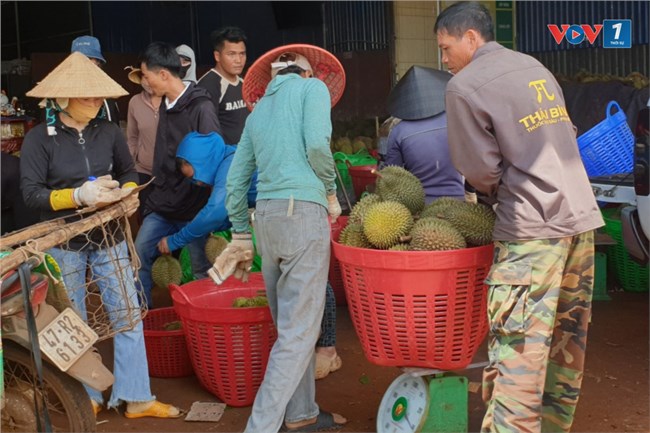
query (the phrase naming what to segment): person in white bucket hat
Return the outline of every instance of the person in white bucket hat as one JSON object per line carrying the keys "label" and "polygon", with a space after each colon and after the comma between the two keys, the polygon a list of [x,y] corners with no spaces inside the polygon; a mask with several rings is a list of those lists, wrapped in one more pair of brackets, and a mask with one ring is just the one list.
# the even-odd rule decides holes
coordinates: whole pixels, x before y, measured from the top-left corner
{"label": "person in white bucket hat", "polygon": [[323,65],[333,65],[326,70],[338,78],[336,91],[343,93],[339,83],[344,83],[344,73],[335,57],[323,49],[307,45],[279,47],[267,53],[255,62],[244,80],[244,90],[251,76],[252,89],[266,88],[265,93],[255,101],[254,109],[248,118],[228,175],[226,205],[233,228],[233,239],[228,248],[218,257],[209,273],[218,284],[234,272],[236,277],[246,279],[253,251],[246,196],[256,167],[258,171],[256,211],[253,215],[258,252],[262,258],[262,268],[269,304],[278,333],[278,338],[272,349],[263,381],[258,391],[245,432],[277,432],[284,425],[286,431],[318,431],[339,428],[347,421],[342,416],[321,410],[315,400],[315,345],[321,330],[330,255],[330,229],[328,217],[334,222],[341,212],[336,195],[334,162],[329,147],[332,126],[330,117],[331,93],[326,83],[320,79],[310,77],[324,71]]}
{"label": "person in white bucket hat", "polygon": [[[40,212],[42,221],[75,215],[75,209],[112,203],[123,199],[128,212],[134,212],[139,205],[137,194],[130,190],[137,186],[138,177],[124,136],[119,127],[105,119],[97,117],[105,98],[128,95],[125,90],[82,54],[76,52],[71,54],[30,91],[26,96],[45,98],[46,122],[31,129],[24,139],[21,155],[21,188],[27,205]],[[115,333],[114,341],[114,381],[108,407],[116,407],[126,402],[126,418],[137,418],[145,416],[171,418],[180,416],[180,409],[160,402],[151,393],[142,321],[132,316],[139,313],[138,295],[131,266],[119,266],[115,263],[130,263],[127,243],[119,230],[110,240],[101,233],[102,228],[72,239],[67,245],[53,248],[47,252],[58,262],[71,302],[80,316],[87,320],[86,299],[86,272],[89,267],[101,294],[103,305],[111,317],[117,318],[110,324],[116,329],[129,329]],[[101,410],[104,398],[99,391],[86,387],[90,400],[77,402],[81,405],[91,405],[96,415]],[[135,324],[132,328],[124,316],[126,311]]]}

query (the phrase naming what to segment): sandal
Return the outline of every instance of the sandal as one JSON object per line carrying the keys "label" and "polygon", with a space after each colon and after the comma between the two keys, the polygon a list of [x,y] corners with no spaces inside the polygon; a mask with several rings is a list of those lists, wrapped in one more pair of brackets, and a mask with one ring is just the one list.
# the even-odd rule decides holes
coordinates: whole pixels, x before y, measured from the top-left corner
{"label": "sandal", "polygon": [[[124,412],[125,417],[132,419],[145,417],[166,418],[178,418],[182,416],[183,412],[173,406],[168,404],[162,403],[156,400],[149,408],[140,412],[135,413],[131,413],[127,411]],[[177,409],[179,414],[171,414],[172,409]]]}
{"label": "sandal", "polygon": [[315,423],[307,425],[293,429],[286,428],[286,425],[283,425],[283,428],[279,431],[286,432],[316,432],[337,430],[342,428],[345,425],[343,424],[336,423],[332,414],[328,412],[321,410],[318,415]]}
{"label": "sandal", "polygon": [[333,357],[329,357],[325,355],[320,353],[316,353],[315,372],[315,379],[318,380],[322,379],[326,377],[331,373],[336,371],[341,368],[342,364],[342,359],[337,354]]}
{"label": "sandal", "polygon": [[91,399],[91,403],[92,407],[95,417],[97,417],[98,413],[102,410],[102,405],[99,403]]}

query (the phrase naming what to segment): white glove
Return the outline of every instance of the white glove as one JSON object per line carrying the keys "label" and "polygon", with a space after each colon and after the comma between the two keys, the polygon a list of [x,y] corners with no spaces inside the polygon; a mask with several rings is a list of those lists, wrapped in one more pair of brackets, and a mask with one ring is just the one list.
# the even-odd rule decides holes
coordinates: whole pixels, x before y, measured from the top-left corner
{"label": "white glove", "polygon": [[111,175],[105,175],[93,180],[86,181],[81,187],[75,189],[73,197],[79,206],[93,206],[102,203],[112,203],[121,199],[121,191],[119,188],[119,182],[115,180],[112,180]]}
{"label": "white glove", "polygon": [[472,204],[477,204],[477,194],[474,192],[465,191],[464,193],[465,199],[466,202]]}
{"label": "white glove", "polygon": [[247,282],[254,255],[254,247],[252,241],[252,235],[249,233],[233,233],[232,240],[224,251],[217,257],[212,268],[208,270],[208,274],[214,281],[218,285],[223,283],[232,273],[243,282]]}
{"label": "white glove", "polygon": [[336,192],[335,192],[327,196],[328,206],[328,213],[331,219],[331,223],[335,223],[337,219],[341,214],[342,210],[337,198]]}

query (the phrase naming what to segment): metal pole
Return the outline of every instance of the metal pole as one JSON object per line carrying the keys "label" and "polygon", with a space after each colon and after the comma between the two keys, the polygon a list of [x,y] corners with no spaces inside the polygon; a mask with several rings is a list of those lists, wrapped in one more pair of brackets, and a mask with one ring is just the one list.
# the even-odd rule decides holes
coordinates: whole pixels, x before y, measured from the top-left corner
{"label": "metal pole", "polygon": [[21,42],[19,26],[19,18],[18,5],[18,1],[14,1],[14,6],[16,29],[17,52],[17,57],[18,59],[22,58],[21,53]]}
{"label": "metal pole", "polygon": [[321,7],[322,29],[322,46],[327,50],[328,50],[327,37],[327,28],[326,17],[325,2],[324,2],[322,4],[321,2]]}
{"label": "metal pole", "polygon": [[[436,37],[436,42],[437,54],[438,66],[437,64],[438,69],[442,69],[441,56],[441,52],[439,48],[437,46],[437,35],[433,35]],[[440,0],[437,0],[436,5],[436,20],[440,13],[440,9],[441,5],[440,4]],[[433,29],[430,30],[433,31]]]}
{"label": "metal pole", "polygon": [[92,10],[92,6],[91,1],[88,1],[88,8],[89,26],[89,33],[94,36],[93,33],[93,29]]}

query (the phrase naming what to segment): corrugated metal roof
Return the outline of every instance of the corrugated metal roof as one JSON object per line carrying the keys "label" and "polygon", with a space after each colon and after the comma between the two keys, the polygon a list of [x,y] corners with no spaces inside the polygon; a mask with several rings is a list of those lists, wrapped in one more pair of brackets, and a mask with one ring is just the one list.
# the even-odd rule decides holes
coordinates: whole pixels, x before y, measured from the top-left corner
{"label": "corrugated metal roof", "polygon": [[380,50],[389,47],[390,25],[392,18],[390,2],[376,1],[328,1],[324,3],[325,48],[333,52]]}
{"label": "corrugated metal roof", "polygon": [[[546,25],[556,24],[559,28],[561,24],[577,25],[586,24],[591,25],[602,24],[604,19],[630,19],[632,28],[632,45],[649,44],[648,18],[650,2],[646,1],[519,1],[516,8],[517,20],[517,49],[522,52],[530,53],[536,52],[570,50],[579,49],[592,46],[586,40],[580,44],[573,45],[564,40],[558,45]],[[593,47],[603,47],[603,37],[601,32]]]}
{"label": "corrugated metal roof", "polygon": [[638,45],[628,49],[587,48],[571,50],[549,51],[529,54],[536,58],[555,74],[562,74],[570,77],[584,69],[593,74],[612,74],[623,78],[633,72],[639,72],[646,76],[650,75],[649,69],[650,63],[647,45]]}

